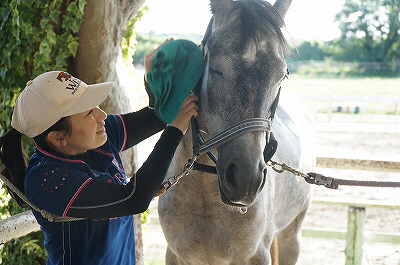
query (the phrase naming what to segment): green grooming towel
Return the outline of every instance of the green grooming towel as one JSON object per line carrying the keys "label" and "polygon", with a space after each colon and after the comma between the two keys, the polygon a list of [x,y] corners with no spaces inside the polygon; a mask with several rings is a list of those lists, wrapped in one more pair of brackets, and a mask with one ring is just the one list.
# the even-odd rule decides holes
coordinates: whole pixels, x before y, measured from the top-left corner
{"label": "green grooming towel", "polygon": [[204,62],[202,52],[198,46],[192,42],[187,40],[174,40],[161,45],[152,60],[152,67],[151,71],[147,73],[147,80],[154,95],[155,100],[155,104],[154,108],[156,113],[161,120],[167,123],[174,121],[184,101],[194,88],[201,77],[204,69]]}

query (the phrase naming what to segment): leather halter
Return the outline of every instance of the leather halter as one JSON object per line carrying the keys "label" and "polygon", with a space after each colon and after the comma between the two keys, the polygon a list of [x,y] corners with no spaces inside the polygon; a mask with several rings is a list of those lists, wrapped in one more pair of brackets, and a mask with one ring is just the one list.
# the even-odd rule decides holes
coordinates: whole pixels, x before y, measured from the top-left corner
{"label": "leather halter", "polygon": [[[267,143],[264,152],[264,159],[267,163],[275,153],[277,148],[277,142],[271,132],[272,123],[279,100],[280,92],[281,88],[280,87],[278,93],[270,109],[270,119],[258,118],[247,119],[232,126],[208,140],[209,141],[205,141],[200,132],[196,118],[192,118],[191,123],[193,147],[193,157],[197,157],[206,153],[216,165],[218,161],[211,150],[248,132],[263,131],[267,131]],[[214,18],[212,18],[209,24],[205,35],[201,43],[204,59],[207,55],[207,42],[209,37],[211,36],[212,26]],[[217,174],[216,167],[202,164],[195,162],[193,164],[193,169],[195,170],[213,174]],[[196,93],[201,87],[201,82],[200,80],[195,89]]]}

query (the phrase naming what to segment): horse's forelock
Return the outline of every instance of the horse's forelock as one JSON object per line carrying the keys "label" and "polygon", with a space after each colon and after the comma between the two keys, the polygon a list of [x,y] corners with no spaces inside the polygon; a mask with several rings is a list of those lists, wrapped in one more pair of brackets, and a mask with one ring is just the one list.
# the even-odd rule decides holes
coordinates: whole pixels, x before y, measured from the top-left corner
{"label": "horse's forelock", "polygon": [[257,46],[260,40],[257,36],[257,32],[260,31],[267,35],[271,35],[271,34],[277,38],[282,47],[284,52],[288,52],[288,44],[282,32],[282,29],[285,25],[284,19],[278,11],[269,3],[263,0],[238,0],[234,2],[234,7],[232,11],[238,9],[240,14],[242,24],[241,25],[242,29],[241,30],[242,34],[245,34],[244,38],[246,39],[253,38]]}

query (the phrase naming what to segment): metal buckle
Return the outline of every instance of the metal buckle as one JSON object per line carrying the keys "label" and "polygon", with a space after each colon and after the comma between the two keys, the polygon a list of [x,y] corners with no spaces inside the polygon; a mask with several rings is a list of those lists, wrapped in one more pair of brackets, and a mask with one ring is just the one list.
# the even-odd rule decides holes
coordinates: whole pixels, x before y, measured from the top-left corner
{"label": "metal buckle", "polygon": [[324,186],[327,188],[331,188],[332,189],[334,188],[332,184],[333,178],[331,177],[327,177],[317,173],[308,173],[308,178],[304,178],[307,183]]}

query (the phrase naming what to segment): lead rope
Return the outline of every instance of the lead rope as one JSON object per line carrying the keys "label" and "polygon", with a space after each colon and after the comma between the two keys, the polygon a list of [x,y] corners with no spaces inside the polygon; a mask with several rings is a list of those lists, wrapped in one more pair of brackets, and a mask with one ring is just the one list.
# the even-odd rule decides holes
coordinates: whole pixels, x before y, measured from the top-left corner
{"label": "lead rope", "polygon": [[400,187],[400,182],[382,181],[371,181],[353,180],[339,179],[331,177],[324,176],[324,175],[312,172],[307,173],[307,174],[297,170],[289,166],[285,163],[279,163],[271,160],[267,162],[267,166],[270,166],[275,172],[279,173],[283,173],[286,171],[291,173],[297,176],[303,177],[306,182],[310,184],[320,185],[330,189],[338,189],[339,185],[346,186],[353,186],[376,187],[380,187],[384,188],[388,187],[391,188]]}
{"label": "lead rope", "polygon": [[63,217],[61,217],[40,209],[30,202],[22,192],[12,183],[4,176],[2,172],[4,171],[6,167],[0,162],[0,178],[3,183],[9,188],[31,208],[36,211],[38,212],[46,219],[50,222],[65,222],[83,220],[86,218]]}
{"label": "lead rope", "polygon": [[[400,182],[382,181],[373,181],[351,180],[341,179],[330,177],[325,176],[321,174],[312,172],[304,173],[296,169],[289,166],[285,163],[279,163],[270,159],[267,163],[267,166],[271,167],[275,172],[280,173],[289,172],[296,176],[302,177],[307,183],[316,185],[320,185],[330,189],[338,189],[340,185],[343,186],[353,186],[376,187],[380,187],[384,188],[387,187],[391,188],[400,187]],[[160,196],[164,194],[167,190],[176,184],[183,177],[189,175],[190,171],[195,168],[197,156],[192,157],[194,158],[189,159],[187,163],[185,164],[184,169],[181,173],[170,178],[162,184],[156,196]],[[207,172],[211,174],[216,174],[216,172]]]}

